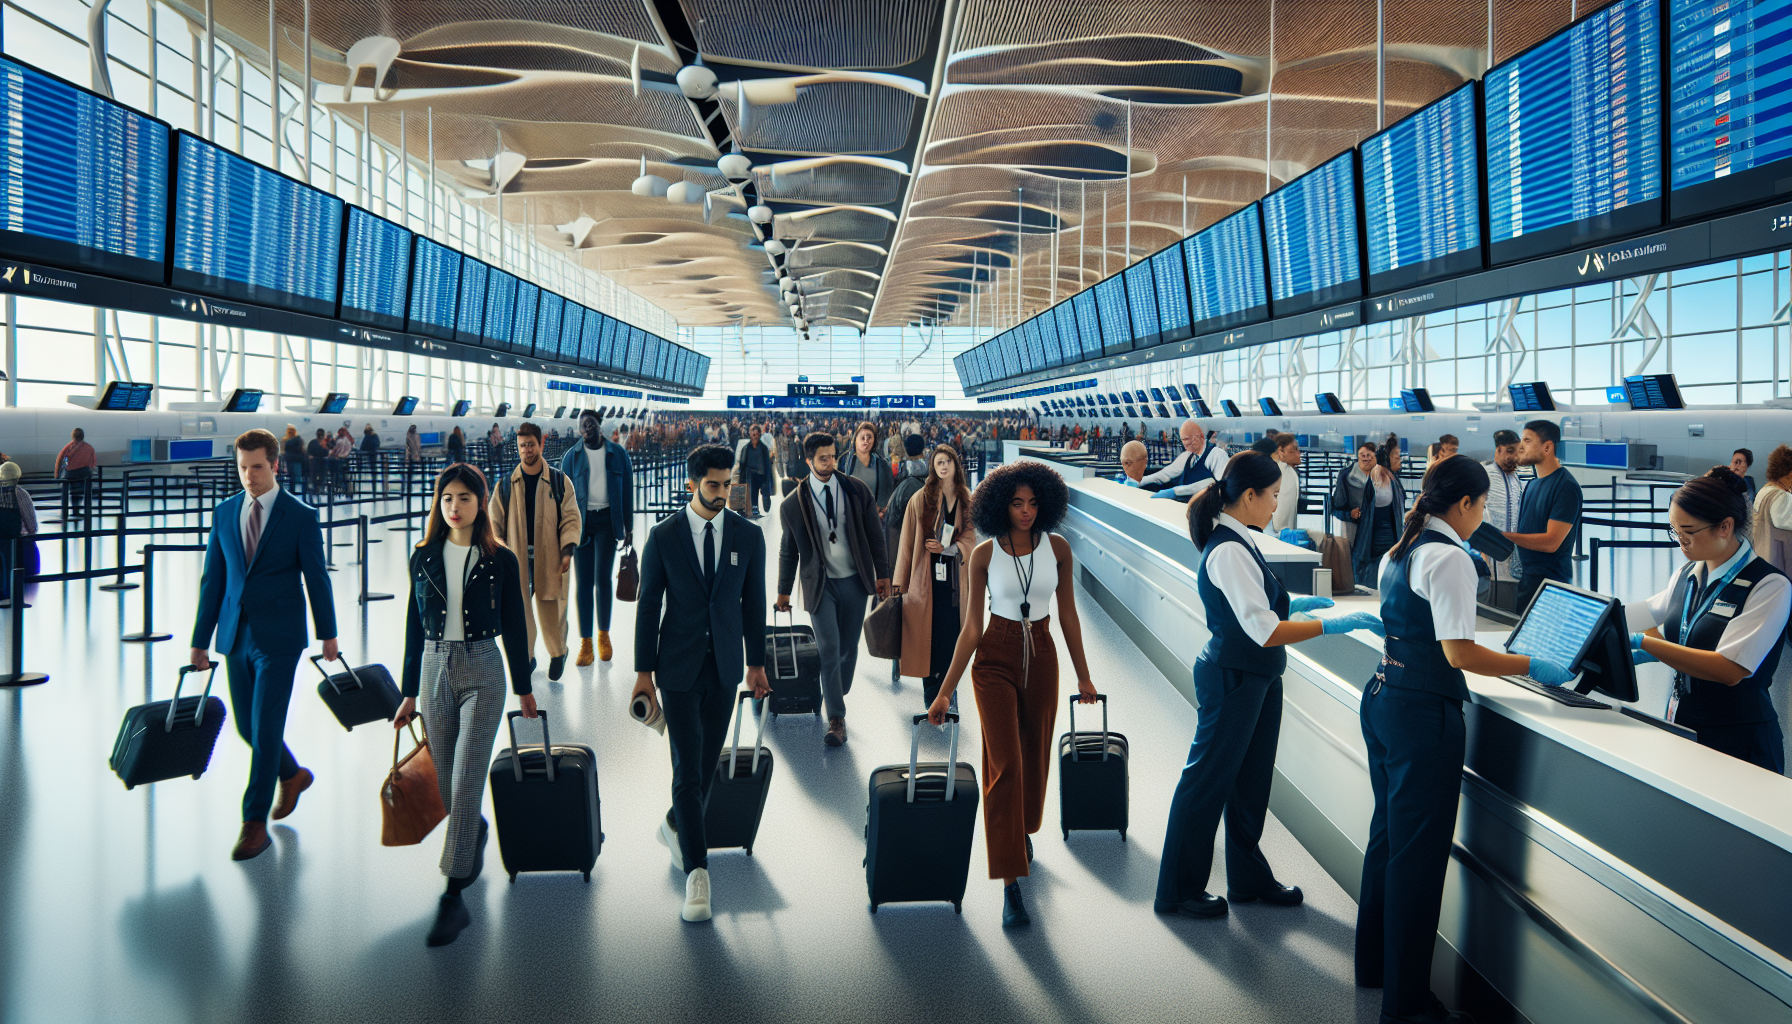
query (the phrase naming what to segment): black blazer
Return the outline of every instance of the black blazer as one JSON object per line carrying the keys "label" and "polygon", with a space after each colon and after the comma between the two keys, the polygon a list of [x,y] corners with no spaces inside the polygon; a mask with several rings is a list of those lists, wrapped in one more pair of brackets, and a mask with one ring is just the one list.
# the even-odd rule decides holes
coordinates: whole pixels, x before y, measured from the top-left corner
{"label": "black blazer", "polygon": [[[501,638],[516,695],[531,693],[527,629],[518,561],[509,549],[500,545],[492,556],[483,556],[476,547],[472,555],[476,559],[465,581],[462,602],[464,638],[468,641]],[[440,640],[444,637],[447,602],[442,539],[415,549],[409,561],[411,586],[408,603],[402,682],[403,696],[418,697],[424,640]]]}
{"label": "black blazer", "polygon": [[713,647],[719,679],[728,686],[739,684],[746,666],[763,667],[765,660],[765,543],[761,529],[731,510],[725,510],[714,519],[721,531],[714,588],[705,586],[701,561],[684,507],[651,528],[641,554],[639,599],[636,617],[635,671],[655,673],[659,688],[679,693],[693,689],[707,653]]}

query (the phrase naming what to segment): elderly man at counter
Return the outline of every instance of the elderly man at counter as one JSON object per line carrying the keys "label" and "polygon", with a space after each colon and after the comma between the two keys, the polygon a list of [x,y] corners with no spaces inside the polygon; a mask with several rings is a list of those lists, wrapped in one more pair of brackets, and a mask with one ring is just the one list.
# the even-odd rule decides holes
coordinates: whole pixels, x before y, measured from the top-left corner
{"label": "elderly man at counter", "polygon": [[1134,486],[1158,485],[1162,488],[1153,497],[1187,500],[1202,492],[1221,475],[1228,457],[1222,448],[1207,445],[1207,436],[1197,421],[1190,419],[1183,423],[1179,432],[1184,451],[1162,469],[1145,477],[1140,482],[1122,481]]}
{"label": "elderly man at counter", "polygon": [[1130,486],[1137,486],[1143,481],[1148,464],[1148,453],[1144,444],[1136,440],[1125,442],[1120,454],[1121,475],[1116,479]]}

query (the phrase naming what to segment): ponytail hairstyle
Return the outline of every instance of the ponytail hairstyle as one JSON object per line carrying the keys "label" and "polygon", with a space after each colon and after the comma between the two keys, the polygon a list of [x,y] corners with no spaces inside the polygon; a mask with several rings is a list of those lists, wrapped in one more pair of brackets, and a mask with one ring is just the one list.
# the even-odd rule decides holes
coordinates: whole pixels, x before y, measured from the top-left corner
{"label": "ponytail hairstyle", "polygon": [[1247,450],[1230,457],[1220,477],[1195,500],[1189,514],[1190,536],[1198,550],[1204,550],[1217,524],[1218,517],[1225,508],[1236,505],[1250,491],[1268,490],[1281,480],[1280,466],[1270,456],[1256,450]]}
{"label": "ponytail hairstyle", "polygon": [[1689,480],[1673,493],[1671,503],[1693,518],[1715,526],[1727,519],[1732,520],[1733,534],[1738,540],[1749,540],[1751,520],[1746,494],[1746,482],[1726,465],[1713,468],[1702,477]]}
{"label": "ponytail hairstyle", "polygon": [[1467,498],[1471,500],[1485,496],[1489,492],[1490,482],[1486,469],[1478,462],[1461,454],[1434,463],[1424,478],[1424,489],[1407,513],[1403,534],[1388,554],[1395,560],[1403,558],[1423,531],[1430,516],[1441,514]]}

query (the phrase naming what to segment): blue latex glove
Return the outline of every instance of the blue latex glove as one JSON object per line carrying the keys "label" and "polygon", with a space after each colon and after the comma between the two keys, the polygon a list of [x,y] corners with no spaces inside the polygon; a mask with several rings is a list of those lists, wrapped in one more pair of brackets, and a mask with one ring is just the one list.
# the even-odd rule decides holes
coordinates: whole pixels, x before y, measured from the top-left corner
{"label": "blue latex glove", "polygon": [[1140,487],[1141,483],[1132,479],[1123,473],[1120,478],[1120,482],[1125,486],[1136,488]]}
{"label": "blue latex glove", "polygon": [[1176,499],[1180,497],[1173,488],[1165,488],[1152,494],[1152,499]]}
{"label": "blue latex glove", "polygon": [[1370,630],[1379,636],[1385,637],[1385,630],[1379,616],[1368,612],[1353,612],[1340,616],[1322,619],[1324,634],[1335,634],[1346,633],[1360,629]]}
{"label": "blue latex glove", "polygon": [[1290,599],[1290,614],[1334,607],[1335,603],[1331,598],[1320,596],[1295,596]]}
{"label": "blue latex glove", "polygon": [[1660,660],[1644,650],[1642,645],[1644,633],[1633,633],[1630,637],[1630,642],[1633,664],[1638,665],[1650,663],[1656,663]]}
{"label": "blue latex glove", "polygon": [[1531,679],[1548,686],[1561,686],[1572,680],[1575,676],[1564,666],[1531,656],[1527,673]]}

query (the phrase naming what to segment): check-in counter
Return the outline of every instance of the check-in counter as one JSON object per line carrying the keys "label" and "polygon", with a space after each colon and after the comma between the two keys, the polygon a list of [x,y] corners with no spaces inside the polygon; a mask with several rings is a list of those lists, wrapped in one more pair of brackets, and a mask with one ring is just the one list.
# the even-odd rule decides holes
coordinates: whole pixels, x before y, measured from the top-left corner
{"label": "check-in counter", "polygon": [[[1792,782],[1611,710],[1574,710],[1493,677],[1468,676],[1473,702],[1464,709],[1469,734],[1460,813],[1440,924],[1434,988],[1448,999],[1469,977],[1465,962],[1532,1022],[1703,1021],[1792,1021]],[[1381,658],[1378,637],[1362,631],[1290,646],[1272,810],[1345,890],[1356,895],[1373,806],[1358,712],[1361,694]],[[1072,479],[1065,526],[1085,586],[1192,703],[1192,663],[1208,638],[1182,506],[1100,478]],[[1315,554],[1264,537],[1265,558],[1283,579],[1295,578]],[[1483,619],[1480,641],[1498,647],[1507,628]],[[1340,607],[1377,607],[1367,593],[1339,599]]]}

